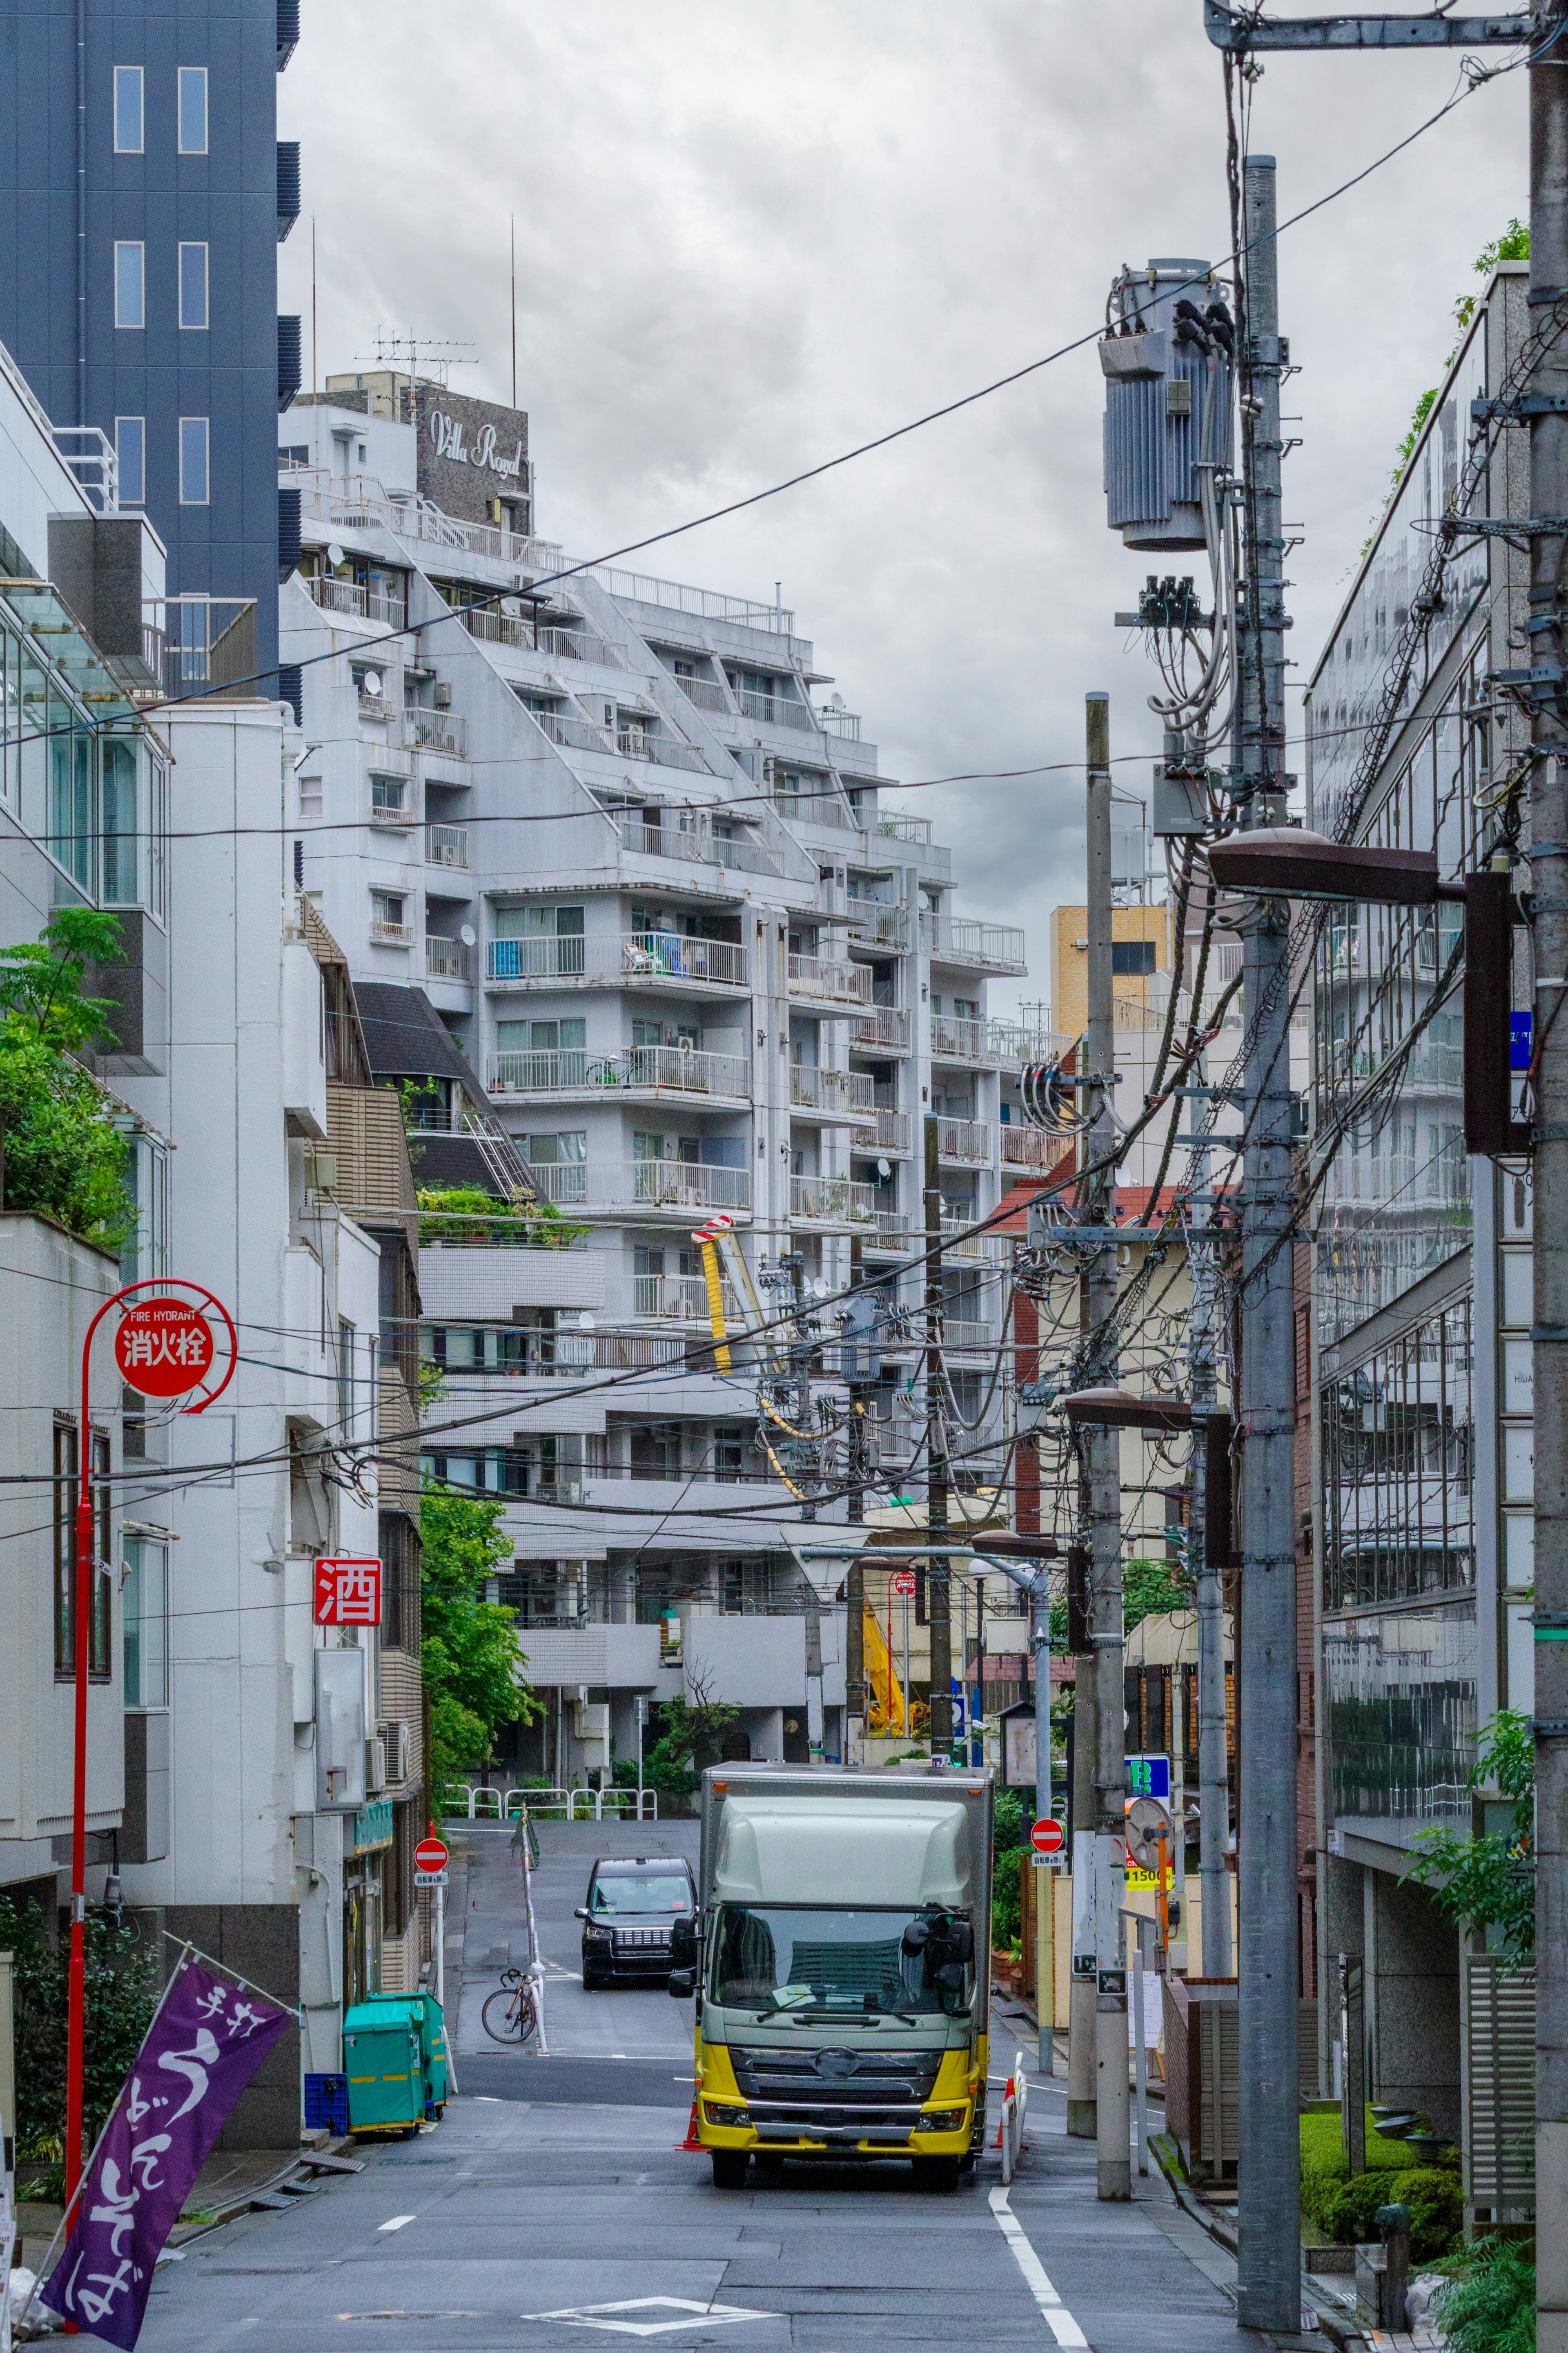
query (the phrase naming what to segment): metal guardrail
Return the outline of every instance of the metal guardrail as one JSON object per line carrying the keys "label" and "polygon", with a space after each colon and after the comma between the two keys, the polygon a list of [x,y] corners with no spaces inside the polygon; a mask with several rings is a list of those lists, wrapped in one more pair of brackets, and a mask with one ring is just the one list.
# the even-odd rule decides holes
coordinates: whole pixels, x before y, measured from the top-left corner
{"label": "metal guardrail", "polygon": [[[583,1819],[603,1821],[607,1802],[621,1818],[629,1807],[632,1819],[658,1820],[658,1791],[647,1788],[640,1790],[613,1786],[607,1788],[519,1788],[505,1789],[486,1786],[457,1785],[456,1793],[465,1800],[466,1819],[508,1820],[541,1813],[561,1812],[569,1820]],[[576,1809],[580,1800],[584,1810],[580,1816]]]}

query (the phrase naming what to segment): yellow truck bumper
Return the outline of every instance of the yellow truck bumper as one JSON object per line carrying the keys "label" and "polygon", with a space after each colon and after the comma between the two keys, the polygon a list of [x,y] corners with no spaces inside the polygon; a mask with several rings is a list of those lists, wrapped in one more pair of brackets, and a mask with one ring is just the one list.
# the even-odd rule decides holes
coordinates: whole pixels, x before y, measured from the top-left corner
{"label": "yellow truck bumper", "polygon": [[966,2052],[947,2052],[925,2112],[934,2122],[912,2127],[905,2137],[812,2134],[808,2128],[794,2138],[783,2138],[776,2129],[760,2133],[737,2083],[728,2048],[714,2044],[704,2048],[699,2061],[698,2137],[705,2147],[772,2153],[878,2158],[906,2156],[963,2156],[968,2153],[973,2127],[974,2104],[981,2078]]}

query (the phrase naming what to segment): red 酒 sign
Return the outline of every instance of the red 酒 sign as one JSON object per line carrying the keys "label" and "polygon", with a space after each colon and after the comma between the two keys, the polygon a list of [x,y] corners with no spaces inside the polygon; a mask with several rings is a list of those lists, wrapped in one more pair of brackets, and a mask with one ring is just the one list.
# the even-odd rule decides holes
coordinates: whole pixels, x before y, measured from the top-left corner
{"label": "red \u9152 sign", "polygon": [[915,1571],[902,1570],[893,1574],[889,1581],[890,1594],[900,1599],[913,1598],[917,1590]]}
{"label": "red \u9152 sign", "polygon": [[1034,1824],[1030,1833],[1031,1844],[1036,1851],[1043,1854],[1053,1854],[1061,1851],[1065,1841],[1065,1833],[1061,1823],[1051,1818],[1039,1818]]}
{"label": "red \u9152 sign", "polygon": [[197,1388],[212,1369],[216,1349],[211,1327],[203,1311],[177,1298],[165,1296],[137,1303],[125,1312],[115,1335],[115,1360],[125,1385],[142,1396],[171,1398]]}
{"label": "red \u9152 sign", "polygon": [[374,1557],[326,1556],[316,1559],[314,1615],[317,1625],[378,1626],[382,1619],[382,1562]]}
{"label": "red \u9152 sign", "polygon": [[448,1850],[444,1842],[432,1835],[418,1842],[415,1851],[416,1868],[424,1872],[438,1872],[446,1869],[449,1861]]}

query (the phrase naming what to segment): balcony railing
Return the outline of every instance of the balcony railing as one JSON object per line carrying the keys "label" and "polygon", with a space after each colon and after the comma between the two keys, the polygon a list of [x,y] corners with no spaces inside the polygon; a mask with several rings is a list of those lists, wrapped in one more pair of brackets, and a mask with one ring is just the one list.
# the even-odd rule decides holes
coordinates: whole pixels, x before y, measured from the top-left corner
{"label": "balcony railing", "polygon": [[894,950],[904,950],[909,944],[908,912],[901,906],[850,899],[847,912],[847,927],[854,940]]}
{"label": "balcony railing", "polygon": [[912,1247],[910,1216],[906,1212],[879,1208],[875,1209],[872,1223],[875,1231],[867,1237],[867,1247],[884,1251],[904,1252]]}
{"label": "balcony railing", "polygon": [[905,1053],[910,1050],[910,1017],[907,1009],[894,1007],[874,1006],[851,1018],[849,1034],[851,1048],[858,1051]]}
{"label": "balcony railing", "polygon": [[1068,1034],[1053,1032],[1036,1022],[997,1018],[989,1020],[987,1058],[1022,1065],[1044,1062],[1065,1055],[1075,1042]]}
{"label": "balcony railing", "polygon": [[922,913],[921,918],[921,944],[928,953],[943,961],[1020,972],[1026,970],[1025,934],[1021,928]]}
{"label": "balcony railing", "polygon": [[619,755],[684,772],[707,775],[711,773],[705,756],[694,746],[667,733],[640,726],[618,727],[615,739],[616,749]]}
{"label": "balcony railing", "polygon": [[1063,1138],[1050,1136],[1046,1131],[1007,1124],[1001,1127],[1002,1160],[1004,1165],[1047,1171],[1064,1155]]}
{"label": "balcony railing", "polygon": [[[710,1330],[710,1303],[706,1282],[700,1276],[636,1275],[631,1282],[631,1312],[637,1318],[696,1324]],[[722,1310],[728,1330],[733,1331],[741,1320],[742,1310],[730,1283],[721,1282]]]}
{"label": "balcony railing", "polygon": [[722,1208],[748,1212],[751,1205],[751,1182],[749,1170],[673,1160],[639,1160],[628,1162],[534,1164],[532,1171],[540,1196],[562,1207],[616,1213],[656,1209],[679,1211]]}
{"label": "balcony railing", "polygon": [[729,870],[779,875],[783,871],[782,860],[763,844],[742,833],[726,834],[715,830],[706,813],[696,807],[624,810],[612,813],[624,848],[637,853],[697,863],[713,863]]}
{"label": "balcony railing", "polygon": [[822,1225],[844,1230],[875,1225],[877,1219],[875,1187],[841,1176],[797,1176],[791,1177],[790,1223]]}
{"label": "balcony railing", "polygon": [[737,687],[736,697],[743,715],[759,723],[798,731],[817,733],[817,719],[809,703],[777,695],[770,695]]}
{"label": "balcony railing", "polygon": [[788,955],[788,992],[792,997],[858,1006],[869,1004],[874,979],[868,967],[803,955]]}
{"label": "balcony railing", "polygon": [[738,944],[661,932],[626,934],[619,940],[587,940],[580,934],[490,941],[487,948],[486,978],[500,984],[573,981],[594,984],[688,985],[744,988],[748,986],[748,953]]}
{"label": "balcony railing", "polygon": [[377,479],[363,476],[332,479],[327,469],[292,469],[292,480],[301,487],[302,516],[342,529],[362,529],[380,525],[401,538],[468,552],[510,566],[528,566],[555,574],[562,568],[564,554],[558,544],[512,532],[449,516],[427,501],[404,494],[391,495]]}
{"label": "balcony railing", "polygon": [[374,918],[369,924],[369,935],[373,944],[401,947],[413,946],[416,936],[415,929],[411,924]]}
{"label": "balcony railing", "polygon": [[943,1315],[942,1321],[942,1340],[946,1347],[954,1350],[977,1350],[995,1347],[997,1342],[990,1325],[984,1322]]}
{"label": "balcony railing", "polygon": [[881,813],[876,818],[872,829],[878,836],[913,844],[929,845],[932,839],[932,819],[894,810]]}
{"label": "balcony railing", "polygon": [[447,712],[415,708],[406,710],[403,715],[404,738],[406,744],[425,751],[459,757],[467,757],[467,720]]}
{"label": "balcony railing", "polygon": [[878,1106],[876,1113],[875,1143],[879,1149],[906,1155],[911,1148],[911,1119],[909,1113],[884,1106]]}
{"label": "balcony railing", "polygon": [[750,1069],[745,1057],[661,1047],[638,1048],[607,1058],[583,1050],[501,1051],[490,1059],[488,1085],[494,1093],[528,1095],[555,1092],[603,1092],[637,1091],[671,1094],[721,1096],[746,1102],[750,1097]]}
{"label": "balcony railing", "polygon": [[838,831],[856,830],[855,823],[839,794],[825,779],[821,789],[816,792],[797,794],[784,790],[775,790],[774,803],[781,816],[795,824],[813,825]]}
{"label": "balcony railing", "polygon": [[359,583],[318,574],[304,576],[304,585],[320,609],[364,619],[399,630],[406,626],[406,596],[373,590]]}
{"label": "balcony railing", "polygon": [[553,712],[542,712],[531,709],[529,712],[548,740],[561,747],[610,754],[614,748],[610,736],[603,730],[569,713]]}
{"label": "balcony railing", "polygon": [[369,780],[369,818],[373,826],[407,830],[422,822],[415,802],[414,789],[410,782],[395,776],[384,776],[372,772]]}
{"label": "balcony railing", "polygon": [[627,666],[619,649],[597,633],[546,625],[536,627],[530,618],[489,607],[459,607],[459,617],[470,634],[482,641],[500,643],[521,650],[535,651],[553,659],[592,663],[622,670]]}
{"label": "balcony railing", "polygon": [[817,1112],[831,1119],[868,1120],[875,1115],[873,1082],[869,1074],[796,1063],[790,1069],[790,1102],[796,1110]]}
{"label": "balcony railing", "polygon": [[731,712],[731,705],[722,689],[710,679],[676,674],[676,682],[686,696],[696,707],[712,712],[726,714]]}
{"label": "balcony railing", "polygon": [[470,978],[469,950],[463,942],[427,934],[426,945],[426,974],[429,977],[466,982]]}
{"label": "balcony railing", "polygon": [[999,1058],[989,1039],[986,1023],[969,1018],[933,1015],[931,1027],[932,1058],[943,1058],[964,1063],[987,1063]]}
{"label": "balcony railing", "polygon": [[824,731],[845,740],[858,743],[861,738],[861,720],[859,715],[829,705],[818,708],[815,713],[816,722]]}
{"label": "balcony railing", "polygon": [[938,1115],[938,1155],[942,1160],[974,1166],[991,1166],[994,1152],[994,1131],[990,1123],[966,1118],[955,1118]]}
{"label": "balcony railing", "polygon": [[792,609],[597,565],[591,572],[618,599],[645,603],[704,617],[733,622],[746,628],[794,635],[795,614]]}
{"label": "balcony railing", "polygon": [[426,863],[432,866],[466,870],[468,866],[468,828],[437,824],[428,827],[426,832]]}

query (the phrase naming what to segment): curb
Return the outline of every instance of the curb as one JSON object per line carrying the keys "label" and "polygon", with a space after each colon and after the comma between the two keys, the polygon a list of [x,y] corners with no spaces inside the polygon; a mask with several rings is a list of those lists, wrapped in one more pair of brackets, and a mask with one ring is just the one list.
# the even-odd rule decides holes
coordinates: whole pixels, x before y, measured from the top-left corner
{"label": "curb", "polygon": [[[1194,2193],[1180,2168],[1173,2148],[1166,2136],[1151,2136],[1150,2147],[1179,2207],[1234,2258],[1238,2253],[1237,2232],[1209,2209]],[[1326,2308],[1313,2297],[1312,2307],[1318,2314],[1318,2330],[1338,2348],[1338,2353],[1366,2353],[1366,2340],[1361,2329],[1342,2313]]]}

